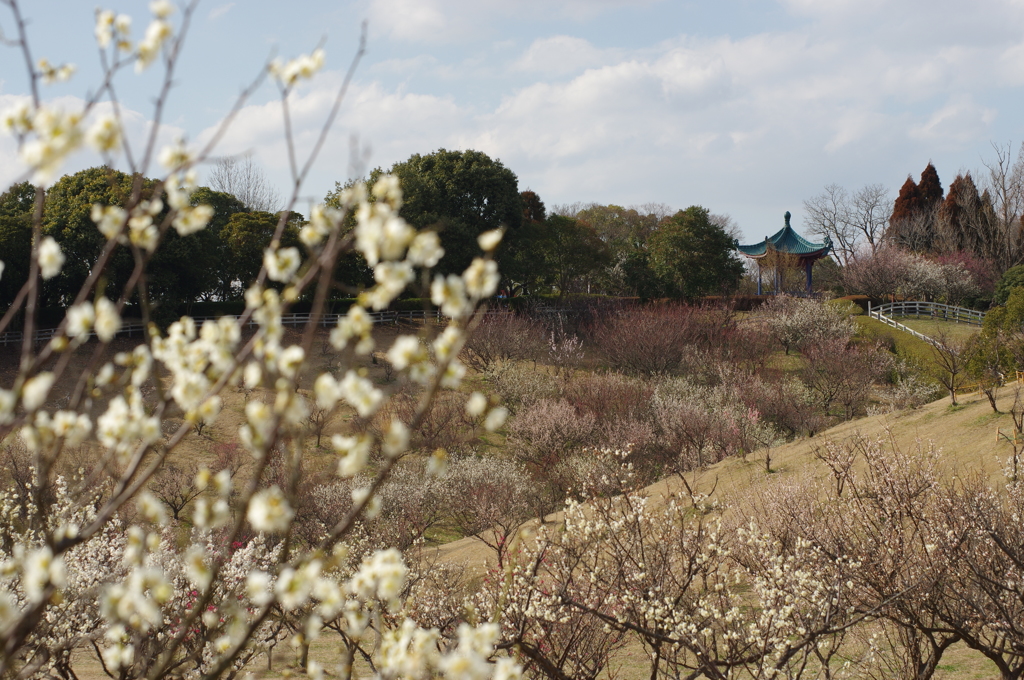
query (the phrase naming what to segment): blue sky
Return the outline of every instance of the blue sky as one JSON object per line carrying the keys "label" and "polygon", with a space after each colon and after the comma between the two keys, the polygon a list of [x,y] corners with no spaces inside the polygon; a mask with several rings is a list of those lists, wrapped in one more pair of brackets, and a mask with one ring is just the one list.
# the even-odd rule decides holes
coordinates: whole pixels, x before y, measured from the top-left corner
{"label": "blue sky", "polygon": [[[781,226],[783,211],[791,210],[800,229],[804,201],[832,182],[854,189],[880,181],[895,194],[909,172],[917,176],[930,159],[946,187],[959,170],[983,171],[993,143],[1019,145],[1024,135],[1024,1],[763,0],[672,1],[572,0],[294,0],[213,2],[199,4],[166,118],[164,136],[203,140],[226,113],[240,89],[272,54],[291,59],[325,41],[326,69],[294,94],[294,119],[300,148],[307,148],[355,48],[361,20],[369,21],[369,49],[331,138],[303,191],[304,202],[318,199],[350,173],[352,135],[369,148],[369,166],[383,166],[440,148],[478,149],[498,158],[550,206],[578,201],[622,204],[663,203],[679,209],[696,203],[733,217],[748,240],[758,240]],[[23,0],[35,56],[79,66],[73,81],[45,88],[44,95],[72,109],[98,80],[92,4],[78,0]],[[283,195],[289,181],[276,90],[268,83],[242,113],[220,149],[225,154],[252,152]],[[128,69],[117,83],[140,135],[150,117],[158,69],[139,77]],[[0,47],[0,110],[17,102],[27,91],[19,53]],[[0,185],[18,178],[12,139],[0,139]],[[134,16],[133,37],[140,37],[149,18],[145,2],[102,5]],[[97,163],[98,158],[84,151],[68,160],[68,172]],[[11,34],[10,17],[0,14],[0,27]]]}

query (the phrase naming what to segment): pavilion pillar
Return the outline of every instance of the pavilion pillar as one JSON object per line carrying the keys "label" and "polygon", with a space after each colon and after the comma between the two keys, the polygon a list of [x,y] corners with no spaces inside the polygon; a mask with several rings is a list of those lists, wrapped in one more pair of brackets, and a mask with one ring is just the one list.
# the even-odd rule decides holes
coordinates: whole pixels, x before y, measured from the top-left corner
{"label": "pavilion pillar", "polygon": [[810,296],[812,293],[812,273],[813,261],[812,259],[808,259],[805,264],[806,274],[806,293]]}
{"label": "pavilion pillar", "polygon": [[762,273],[760,261],[759,259],[757,262],[757,295],[760,296],[762,295]]}

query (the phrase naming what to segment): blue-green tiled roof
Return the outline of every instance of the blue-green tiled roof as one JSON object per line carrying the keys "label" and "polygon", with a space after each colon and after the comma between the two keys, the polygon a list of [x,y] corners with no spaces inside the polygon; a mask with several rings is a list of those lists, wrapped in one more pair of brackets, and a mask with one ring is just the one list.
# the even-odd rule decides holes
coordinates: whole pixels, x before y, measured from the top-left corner
{"label": "blue-green tiled roof", "polygon": [[787,211],[785,215],[785,226],[778,232],[759,243],[747,245],[736,244],[737,250],[750,257],[759,257],[765,255],[770,244],[773,250],[784,253],[799,255],[808,255],[820,253],[823,257],[830,249],[832,245],[830,240],[827,236],[824,243],[813,243],[798,234],[790,225],[791,214]]}

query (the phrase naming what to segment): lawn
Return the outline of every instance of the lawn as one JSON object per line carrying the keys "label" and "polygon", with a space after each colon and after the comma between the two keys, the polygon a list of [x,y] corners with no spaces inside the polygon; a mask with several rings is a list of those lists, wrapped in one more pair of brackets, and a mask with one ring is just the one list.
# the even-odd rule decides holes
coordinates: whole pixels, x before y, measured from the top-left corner
{"label": "lawn", "polygon": [[910,328],[929,337],[938,338],[943,335],[954,340],[966,340],[974,336],[980,331],[980,327],[964,323],[956,323],[945,321],[939,321],[926,318],[916,318],[912,316],[905,317],[892,317],[897,321]]}

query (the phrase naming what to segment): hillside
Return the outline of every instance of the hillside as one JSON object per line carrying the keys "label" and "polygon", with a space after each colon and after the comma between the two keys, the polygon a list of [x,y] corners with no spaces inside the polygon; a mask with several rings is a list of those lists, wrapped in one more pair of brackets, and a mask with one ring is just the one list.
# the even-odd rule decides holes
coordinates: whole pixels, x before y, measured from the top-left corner
{"label": "hillside", "polygon": [[[770,453],[772,474],[765,472],[765,451],[757,451],[744,458],[729,458],[688,477],[696,489],[706,493],[714,489],[713,497],[730,505],[745,498],[759,485],[801,476],[825,477],[829,475],[828,468],[814,456],[814,450],[827,440],[843,441],[853,437],[892,438],[904,451],[933,442],[941,451],[946,473],[952,476],[983,475],[995,481],[1001,478],[1002,466],[1013,450],[1006,440],[996,441],[996,428],[1008,433],[1012,427],[1011,417],[1007,412],[1013,404],[1015,384],[1000,389],[998,403],[1001,413],[995,415],[983,395],[960,396],[958,407],[950,408],[948,396],[916,409],[847,421],[809,438],[802,438],[772,449]],[[491,564],[491,551],[475,538],[467,537],[440,546],[436,551],[441,560],[465,566],[469,572],[479,573]],[[664,496],[678,491],[681,485],[676,478],[668,478],[646,488],[649,495]],[[549,522],[558,522],[557,513],[544,518]]]}

